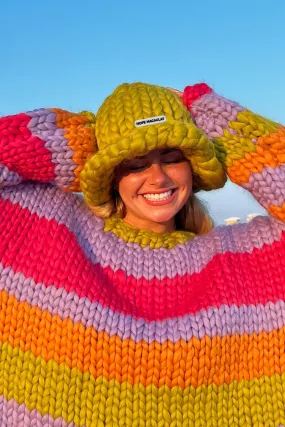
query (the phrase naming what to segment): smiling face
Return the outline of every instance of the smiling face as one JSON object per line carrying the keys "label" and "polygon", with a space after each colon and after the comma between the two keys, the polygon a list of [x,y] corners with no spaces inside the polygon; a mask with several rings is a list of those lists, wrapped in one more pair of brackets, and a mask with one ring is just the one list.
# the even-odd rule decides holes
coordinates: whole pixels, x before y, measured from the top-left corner
{"label": "smiling face", "polygon": [[126,210],[125,221],[136,228],[144,229],[148,229],[159,233],[174,230],[175,222],[175,216],[186,203],[191,194],[192,188],[192,176],[191,167],[189,163],[184,157],[181,151],[176,149],[157,149],[147,154],[146,156],[123,162],[116,170],[116,187],[124,203]]}

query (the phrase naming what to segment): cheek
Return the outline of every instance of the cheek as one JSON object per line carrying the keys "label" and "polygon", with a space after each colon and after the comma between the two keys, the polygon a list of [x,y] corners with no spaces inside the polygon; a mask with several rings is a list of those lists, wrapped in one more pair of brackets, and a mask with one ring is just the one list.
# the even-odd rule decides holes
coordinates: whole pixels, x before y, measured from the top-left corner
{"label": "cheek", "polygon": [[183,163],[181,164],[175,166],[177,167],[173,167],[169,173],[170,178],[177,184],[175,185],[186,187],[186,188],[190,193],[192,189],[192,172],[191,167],[189,163]]}
{"label": "cheek", "polygon": [[122,177],[117,183],[117,187],[120,194],[123,200],[125,199],[129,199],[136,195],[138,191],[141,186],[141,181],[142,181],[138,176],[134,175],[130,175],[128,176]]}

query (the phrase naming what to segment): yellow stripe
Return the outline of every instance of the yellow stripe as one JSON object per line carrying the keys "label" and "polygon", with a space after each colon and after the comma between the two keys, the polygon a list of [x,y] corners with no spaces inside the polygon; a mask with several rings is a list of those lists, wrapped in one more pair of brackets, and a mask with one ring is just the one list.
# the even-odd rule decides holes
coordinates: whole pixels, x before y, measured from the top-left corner
{"label": "yellow stripe", "polygon": [[[278,126],[274,123],[263,119],[264,122],[256,123],[258,127],[254,128],[248,123],[252,123],[251,117],[263,120],[259,116],[256,116],[249,112],[245,113],[238,113],[248,118],[248,122],[230,122],[228,125],[238,132],[236,135],[232,136],[227,129],[224,132],[224,137],[220,138],[227,153],[227,157],[228,175],[234,182],[240,185],[244,183],[248,183],[250,176],[254,173],[261,173],[264,167],[269,167],[274,168],[284,163],[285,159],[284,151],[285,145],[285,128],[282,126]],[[240,131],[239,126],[244,126],[242,136],[239,133]],[[257,143],[253,143],[251,138],[257,138]],[[248,132],[252,132],[249,136]]]}
{"label": "yellow stripe", "polygon": [[[64,363],[70,368],[77,368],[83,372],[88,372],[94,377],[104,376],[106,380],[110,381],[114,379],[121,383],[128,381],[133,385],[139,383],[146,386],[151,383],[160,388],[164,383],[169,387],[179,386],[184,389],[190,385],[195,386],[228,383],[245,379],[249,380],[266,376],[270,376],[275,373],[280,374],[285,371],[285,356],[284,352],[285,332],[285,327],[267,333],[263,331],[259,334],[248,334],[210,338],[206,336],[200,340],[194,337],[187,342],[181,339],[174,343],[166,340],[162,345],[155,341],[149,344],[143,340],[137,343],[131,339],[122,339],[117,335],[110,336],[104,331],[98,333],[92,326],[85,328],[81,322],[73,323],[70,318],[63,320],[57,315],[52,316],[48,311],[42,311],[37,307],[32,307],[26,302],[19,303],[15,297],[2,290],[0,294],[0,339],[2,343],[8,342],[12,347],[18,347],[25,352],[31,350],[34,356],[41,356],[47,362],[52,359],[59,363]],[[272,354],[279,355],[278,359],[272,363]]]}
{"label": "yellow stripe", "polygon": [[29,410],[37,409],[42,415],[49,414],[54,418],[62,416],[67,423],[74,421],[78,427],[113,426],[148,426],[152,425],[173,426],[226,426],[249,425],[253,427],[268,426],[277,426],[285,423],[284,405],[285,399],[285,374],[246,381],[234,382],[220,386],[211,385],[195,388],[191,386],[183,390],[177,386],[170,389],[166,385],[159,388],[152,385],[145,387],[140,384],[133,386],[127,382],[120,383],[115,380],[108,381],[102,377],[96,379],[88,373],[83,373],[77,368],[70,369],[65,363],[57,364],[53,359],[47,362],[40,356],[36,357],[29,351],[25,352],[6,343],[0,345],[0,393],[8,400],[12,398],[19,404],[25,404]]}

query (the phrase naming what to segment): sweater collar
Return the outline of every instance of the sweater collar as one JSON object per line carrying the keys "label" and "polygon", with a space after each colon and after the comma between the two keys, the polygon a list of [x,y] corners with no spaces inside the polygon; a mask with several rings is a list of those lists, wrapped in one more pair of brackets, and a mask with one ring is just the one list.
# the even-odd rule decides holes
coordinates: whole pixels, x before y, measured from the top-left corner
{"label": "sweater collar", "polygon": [[141,230],[133,227],[128,224],[116,215],[113,216],[105,220],[104,231],[114,233],[118,238],[122,239],[127,243],[136,243],[143,248],[148,246],[152,249],[167,248],[169,249],[172,248],[178,244],[184,244],[187,240],[191,240],[195,237],[195,233],[184,231],[176,231],[160,234],[147,230]]}

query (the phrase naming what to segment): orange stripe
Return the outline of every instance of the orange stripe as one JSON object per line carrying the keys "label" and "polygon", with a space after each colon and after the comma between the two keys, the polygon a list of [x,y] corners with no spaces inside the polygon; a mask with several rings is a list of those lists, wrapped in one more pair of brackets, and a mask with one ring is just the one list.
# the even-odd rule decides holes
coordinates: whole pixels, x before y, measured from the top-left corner
{"label": "orange stripe", "polygon": [[260,173],[264,167],[275,167],[285,163],[285,127],[280,126],[277,131],[263,137],[258,138],[256,146],[256,151],[251,153],[245,152],[244,154],[244,158],[239,160],[234,160],[232,165],[228,169],[228,174],[231,180],[238,184],[247,183],[249,180],[250,174],[255,173]]}
{"label": "orange stripe", "polygon": [[96,378],[102,375],[108,380],[115,379],[120,382],[128,381],[132,385],[140,383],[144,386],[151,384],[159,387],[165,384],[169,387],[178,386],[184,389],[190,385],[196,387],[213,383],[219,385],[244,379],[248,380],[285,372],[285,327],[277,331],[251,335],[216,337],[212,340],[207,336],[200,340],[194,337],[188,342],[180,340],[176,343],[166,342],[162,344],[155,342],[149,344],[143,341],[136,344],[132,339],[121,340],[117,335],[111,337],[105,332],[97,333],[93,327],[86,328],[80,323],[74,324],[70,319],[62,320],[57,315],[53,316],[47,311],[42,312],[39,308],[30,306],[25,302],[19,303],[15,297],[11,297],[4,291],[0,291],[1,310],[0,315],[0,339],[3,344],[7,342],[14,347],[18,346],[25,352],[31,350],[34,355],[43,357],[46,362],[53,359],[59,364],[64,362],[71,368],[76,367],[83,372],[89,372]]}
{"label": "orange stripe", "polygon": [[68,145],[73,149],[74,153],[72,160],[78,165],[74,172],[75,178],[69,190],[75,191],[79,191],[80,187],[79,185],[80,173],[89,155],[95,153],[96,146],[94,129],[88,115],[72,113],[64,110],[54,108],[50,110],[56,113],[56,124],[58,128],[65,130],[64,136],[68,141]]}
{"label": "orange stripe", "polygon": [[269,214],[270,214],[276,218],[281,219],[279,220],[285,221],[285,201],[281,206],[269,205],[271,206],[267,209]]}

